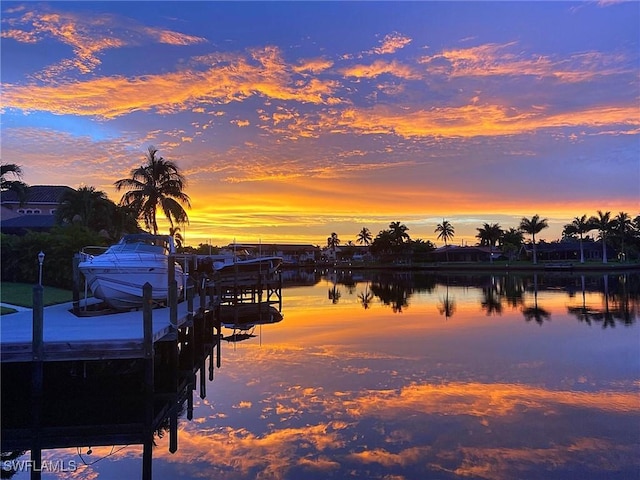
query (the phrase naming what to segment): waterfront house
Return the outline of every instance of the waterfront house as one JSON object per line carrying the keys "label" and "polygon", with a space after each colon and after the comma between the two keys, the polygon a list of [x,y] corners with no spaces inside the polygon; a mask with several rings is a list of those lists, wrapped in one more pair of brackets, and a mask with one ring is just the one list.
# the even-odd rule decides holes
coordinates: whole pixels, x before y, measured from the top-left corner
{"label": "waterfront house", "polygon": [[489,262],[492,255],[494,260],[501,256],[499,249],[495,248],[491,251],[490,247],[478,246],[468,246],[446,245],[435,250],[429,253],[429,257],[431,261],[440,262]]}
{"label": "waterfront house", "polygon": [[[577,241],[547,242],[542,241],[536,244],[536,254],[538,262],[548,262],[559,261],[580,262],[580,243]],[[601,241],[583,240],[583,249],[585,261],[602,261],[602,245]],[[520,257],[529,260],[533,258],[533,246],[530,242],[521,246]],[[614,249],[607,245],[607,258],[611,259],[615,258],[615,254]]]}
{"label": "waterfront house", "polygon": [[25,201],[21,203],[16,191],[6,191],[0,192],[0,229],[1,233],[22,235],[29,231],[49,231],[55,224],[55,214],[63,195],[68,191],[73,191],[72,187],[57,185],[36,185],[28,187]]}

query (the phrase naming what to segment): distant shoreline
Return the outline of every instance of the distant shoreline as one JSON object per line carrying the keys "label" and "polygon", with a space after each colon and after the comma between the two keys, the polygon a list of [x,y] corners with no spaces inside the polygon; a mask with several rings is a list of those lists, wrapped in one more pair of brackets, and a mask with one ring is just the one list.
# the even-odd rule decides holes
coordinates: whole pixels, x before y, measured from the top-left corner
{"label": "distant shoreline", "polygon": [[555,272],[576,273],[623,272],[636,271],[640,272],[640,263],[629,263],[623,264],[619,263],[595,264],[591,263],[585,264],[566,262],[549,262],[536,264],[515,262],[510,264],[502,262],[493,264],[489,263],[466,262],[416,263],[370,263],[339,262],[331,264],[320,264],[306,266],[302,265],[283,265],[283,269],[326,268],[360,270],[399,270],[408,271],[457,272],[480,271],[503,272]]}

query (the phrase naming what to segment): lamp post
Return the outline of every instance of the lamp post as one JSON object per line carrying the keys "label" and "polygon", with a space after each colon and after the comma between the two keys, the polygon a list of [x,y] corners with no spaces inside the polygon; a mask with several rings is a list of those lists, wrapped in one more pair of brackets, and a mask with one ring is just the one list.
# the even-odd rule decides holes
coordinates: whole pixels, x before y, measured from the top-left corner
{"label": "lamp post", "polygon": [[39,269],[39,285],[42,286],[42,269],[45,256],[44,252],[41,251],[38,255]]}

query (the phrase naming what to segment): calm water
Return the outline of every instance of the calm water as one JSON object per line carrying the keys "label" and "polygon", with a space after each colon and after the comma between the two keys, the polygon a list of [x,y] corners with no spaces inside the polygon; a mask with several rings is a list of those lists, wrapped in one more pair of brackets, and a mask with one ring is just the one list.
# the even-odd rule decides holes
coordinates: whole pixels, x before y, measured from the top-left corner
{"label": "calm water", "polygon": [[[288,277],[283,290],[282,322],[256,326],[248,340],[222,343],[221,365],[211,382],[205,367],[206,399],[193,392],[193,414],[183,412],[178,422],[178,451],[169,453],[169,435],[156,436],[153,452],[153,478],[282,479],[374,478],[385,479],[635,479],[640,478],[640,332],[638,327],[639,277],[634,275],[440,276],[336,272],[320,272]],[[43,478],[140,478],[142,462],[141,445],[93,447],[91,455],[85,454],[89,445],[43,451],[43,459],[75,464],[75,472],[60,472]],[[13,478],[28,478],[28,473],[18,472]]]}

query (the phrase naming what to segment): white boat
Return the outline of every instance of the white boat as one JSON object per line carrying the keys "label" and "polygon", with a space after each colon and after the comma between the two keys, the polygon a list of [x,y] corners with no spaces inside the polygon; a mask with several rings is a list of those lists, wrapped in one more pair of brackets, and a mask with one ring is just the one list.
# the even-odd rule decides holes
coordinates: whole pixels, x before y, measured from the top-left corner
{"label": "white boat", "polygon": [[[79,269],[86,279],[87,285],[95,297],[103,300],[111,307],[118,310],[125,310],[142,306],[142,286],[148,282],[152,285],[152,297],[155,302],[166,302],[168,297],[168,277],[169,255],[175,253],[175,246],[172,237],[167,235],[133,234],[124,236],[117,244],[113,245],[100,254],[94,256],[88,252],[91,247],[85,247],[81,253]],[[175,263],[175,278],[177,282],[179,296],[183,288],[184,273],[180,265]]]}
{"label": "white boat", "polygon": [[245,250],[241,252],[232,251],[225,251],[219,254],[201,255],[198,256],[199,270],[206,273],[211,274],[215,273],[222,279],[231,277],[256,278],[261,275],[266,276],[271,276],[277,272],[283,262],[282,257],[272,256],[253,255]]}
{"label": "white boat", "polygon": [[220,255],[212,257],[214,270],[222,276],[229,276],[236,275],[241,276],[272,275],[278,270],[282,263],[282,258],[273,256],[245,257],[238,255]]}

